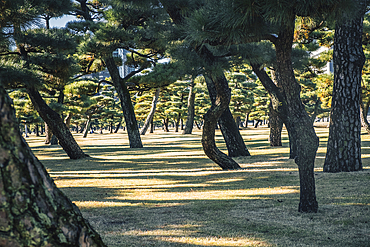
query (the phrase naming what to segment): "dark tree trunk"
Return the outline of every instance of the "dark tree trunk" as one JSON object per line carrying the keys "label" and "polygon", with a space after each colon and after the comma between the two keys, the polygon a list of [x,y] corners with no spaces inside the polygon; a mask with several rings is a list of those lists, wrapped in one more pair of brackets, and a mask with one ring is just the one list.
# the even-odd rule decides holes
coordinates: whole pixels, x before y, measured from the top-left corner
{"label": "dark tree trunk", "polygon": [[[228,156],[232,157],[251,156],[246,146],[238,128],[229,109],[229,104],[225,109],[218,121],[223,136],[228,150]],[[217,91],[215,86],[215,82],[206,75],[206,81],[208,90],[211,100],[212,104],[215,104],[217,96],[218,91]],[[228,86],[226,90],[230,90]],[[220,78],[221,77],[223,79],[221,74]],[[224,81],[225,80],[227,82],[225,77]]]}
{"label": "dark tree trunk", "polygon": [[109,57],[104,60],[112,79],[112,81],[120,99],[122,109],[126,124],[127,130],[130,146],[130,148],[141,148],[143,147],[136,119],[129,91],[128,90],[125,81],[120,77],[119,72],[115,63],[113,57]]}
{"label": "dark tree trunk", "polygon": [[27,92],[35,108],[38,112],[40,116],[47,124],[48,128],[50,128],[52,132],[58,139],[61,146],[67,154],[71,159],[78,159],[88,157],[81,149],[73,137],[71,133],[67,127],[64,123],[61,117],[46,104],[37,90],[33,86],[27,87]]}
{"label": "dark tree trunk", "polygon": [[269,121],[270,133],[269,138],[270,146],[282,146],[281,137],[282,130],[283,126],[283,122],[278,115],[278,113],[273,109],[272,104],[270,101],[269,108]]}
{"label": "dark tree trunk", "polygon": [[262,124],[262,120],[256,120],[256,124],[255,122],[254,128],[258,128],[258,126],[261,122]]}
{"label": "dark tree trunk", "polygon": [[201,130],[201,124],[200,124],[196,121],[194,121],[195,124],[198,130]]}
{"label": "dark tree trunk", "polygon": [[57,188],[44,167],[34,155],[18,131],[17,122],[15,116],[14,111],[11,107],[11,101],[0,83],[0,197],[2,204],[0,211],[1,232],[0,237],[0,246],[81,246],[106,246],[102,241],[98,233],[94,231],[87,221],[85,221],[79,209]]}
{"label": "dark tree trunk", "polygon": [[295,79],[292,66],[291,55],[294,27],[294,16],[292,15],[289,20],[289,24],[280,30],[278,37],[271,40],[274,42],[276,51],[276,69],[279,75],[279,87],[277,87],[260,66],[253,65],[253,69],[270,95],[272,100],[272,105],[282,119],[286,126],[289,134],[290,140],[295,140],[296,151],[295,162],[298,166],[300,181],[300,201],[298,209],[299,212],[317,212],[318,208],[318,204],[316,200],[314,172],[314,162],[319,142],[313,127],[311,119],[305,110],[300,98],[300,87]]}
{"label": "dark tree trunk", "polygon": [[366,1],[360,0],[362,7],[355,18],[349,18],[342,22],[337,22],[335,30],[333,55],[334,71],[334,81],[333,88],[332,105],[330,117],[329,137],[328,139],[326,156],[324,166],[324,172],[358,171],[362,170],[361,153],[361,132],[360,109],[360,92],[361,86],[362,70],[365,58],[362,48],[362,36],[363,18],[366,8]]}
{"label": "dark tree trunk", "polygon": [[91,120],[91,115],[89,115],[88,114],[87,119],[84,130],[83,134],[83,138],[86,138],[90,128]]}
{"label": "dark tree trunk", "polygon": [[249,118],[250,113],[248,113],[247,112],[246,117],[244,121],[244,125],[247,129],[248,126]]}
{"label": "dark tree trunk", "polygon": [[150,133],[154,133],[154,128],[155,128],[153,119],[152,118],[150,125]]}
{"label": "dark tree trunk", "polygon": [[156,109],[157,104],[160,92],[160,88],[157,88],[154,96],[153,97],[152,103],[150,111],[140,132],[141,135],[145,135],[149,127],[152,122]]}
{"label": "dark tree trunk", "polygon": [[195,98],[194,87],[195,85],[193,81],[192,81],[189,87],[190,87],[188,99],[188,106],[187,117],[185,125],[185,130],[184,128],[183,134],[191,134],[193,129],[195,112]]}
{"label": "dark tree trunk", "polygon": [[40,136],[39,127],[38,123],[37,125],[36,123],[35,128],[36,136]]}
{"label": "dark tree trunk", "polygon": [[165,132],[169,132],[168,123],[169,125],[169,120],[170,119],[167,118],[163,119],[163,123],[164,129]]}
{"label": "dark tree trunk", "polygon": [[121,120],[116,127],[115,131],[113,132],[116,133],[117,133],[120,128],[122,124],[122,120]]}

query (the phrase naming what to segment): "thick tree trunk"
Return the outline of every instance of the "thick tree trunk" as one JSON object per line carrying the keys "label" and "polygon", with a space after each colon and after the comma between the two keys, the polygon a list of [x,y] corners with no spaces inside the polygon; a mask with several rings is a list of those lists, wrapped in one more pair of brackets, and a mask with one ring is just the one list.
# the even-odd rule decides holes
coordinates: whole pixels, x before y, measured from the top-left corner
{"label": "thick tree trunk", "polygon": [[314,162],[319,142],[313,127],[311,119],[305,110],[300,98],[300,87],[295,79],[292,66],[291,56],[291,52],[294,28],[294,16],[291,16],[289,25],[280,31],[277,38],[273,40],[275,45],[277,61],[276,69],[279,75],[279,87],[277,87],[260,66],[252,65],[254,71],[260,79],[262,83],[271,96],[273,108],[277,111],[279,115],[285,124],[288,131],[290,140],[295,140],[294,144],[296,151],[295,158],[295,162],[298,166],[300,181],[300,201],[298,209],[299,212],[317,212],[318,208],[318,204],[316,200],[314,172]]}
{"label": "thick tree trunk", "polygon": [[120,77],[119,72],[115,63],[113,57],[108,57],[103,61],[105,61],[107,68],[111,76],[112,81],[120,99],[122,109],[126,124],[127,130],[130,146],[130,148],[141,148],[143,147],[136,119],[130,95],[124,80]]}
{"label": "thick tree trunk", "polygon": [[0,196],[1,205],[0,210],[0,223],[1,227],[0,242],[0,246],[20,246],[24,247],[35,246],[106,246],[102,241],[98,233],[93,230],[87,221],[84,220],[82,215],[78,208],[57,188],[44,167],[34,155],[24,140],[19,133],[14,111],[11,107],[11,101],[2,87],[0,82]]}
{"label": "thick tree trunk", "polygon": [[189,89],[188,103],[187,120],[186,118],[185,128],[183,132],[183,134],[192,134],[193,127],[194,123],[195,109],[195,98],[194,87],[195,85],[193,80],[189,86],[190,90]]}
{"label": "thick tree trunk", "polygon": [[73,137],[71,133],[67,127],[64,123],[61,117],[46,104],[37,90],[33,86],[27,87],[27,92],[35,108],[38,112],[40,116],[45,122],[50,129],[51,129],[53,134],[57,137],[61,146],[67,154],[71,159],[78,159],[88,157],[81,149]]}
{"label": "thick tree trunk", "polygon": [[359,0],[362,4],[362,8],[354,18],[349,18],[342,22],[338,22],[335,29],[333,59],[334,67],[334,78],[332,104],[330,119],[329,135],[326,155],[323,172],[357,171],[362,170],[361,153],[361,132],[360,109],[360,92],[361,86],[362,70],[365,58],[362,48],[362,36],[363,18],[366,8],[365,1]]}
{"label": "thick tree trunk", "polygon": [[[229,88],[228,83],[223,73],[219,71],[219,74],[217,75],[213,73],[208,73],[207,85],[211,99],[212,103],[211,107],[204,116],[204,122],[202,136],[202,144],[205,154],[212,160],[217,164],[224,170],[229,170],[240,169],[240,167],[235,161],[225,154],[218,149],[215,142],[215,131],[217,123],[223,114],[228,108],[231,96],[231,93]],[[212,54],[206,53],[206,58],[211,59],[211,63],[213,58]],[[233,123],[232,127],[236,127],[235,123],[231,117]],[[230,141],[226,137],[225,142]],[[214,100],[211,98],[214,97]]]}
{"label": "thick tree trunk", "polygon": [[282,146],[281,137],[282,130],[283,126],[283,122],[278,115],[278,113],[273,109],[272,104],[270,101],[269,108],[269,123],[270,131],[269,138],[270,146]]}
{"label": "thick tree trunk", "polygon": [[[232,157],[251,156],[246,146],[238,128],[229,109],[229,105],[227,105],[226,109],[221,115],[218,121],[223,136],[228,150],[228,156]],[[218,91],[216,89],[215,82],[206,75],[206,81],[208,90],[211,100],[212,104],[216,104],[217,95]],[[223,79],[222,74],[219,78]],[[230,90],[228,86],[226,90]],[[225,80],[227,82],[225,77],[224,81]]]}
{"label": "thick tree trunk", "polygon": [[156,109],[157,104],[159,97],[160,92],[160,88],[157,88],[154,96],[153,97],[152,103],[150,111],[140,132],[141,135],[145,135],[149,127],[152,122]]}

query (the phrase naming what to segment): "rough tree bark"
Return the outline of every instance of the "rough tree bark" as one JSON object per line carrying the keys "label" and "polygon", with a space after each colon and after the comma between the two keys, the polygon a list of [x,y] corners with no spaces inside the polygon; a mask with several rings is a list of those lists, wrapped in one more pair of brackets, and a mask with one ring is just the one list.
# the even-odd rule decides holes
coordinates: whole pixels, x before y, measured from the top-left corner
{"label": "rough tree bark", "polygon": [[104,60],[112,79],[112,81],[120,99],[122,109],[125,120],[128,135],[130,146],[130,148],[141,148],[143,147],[136,119],[129,91],[128,90],[125,81],[120,77],[119,72],[112,56],[105,58]]}
{"label": "rough tree bark", "polygon": [[11,108],[11,102],[0,82],[0,203],[0,246],[16,247],[41,246],[106,246],[102,241],[98,233],[94,231],[87,221],[85,221],[79,209],[57,188],[44,167],[34,155],[24,140],[20,135],[13,108]]}
{"label": "rough tree bark", "polygon": [[294,15],[292,15],[288,21],[286,26],[282,27],[277,37],[270,38],[275,46],[277,64],[276,69],[279,76],[279,89],[273,82],[266,73],[260,66],[253,65],[253,69],[271,96],[273,107],[279,114],[285,124],[289,134],[289,139],[294,140],[295,150],[295,155],[294,159],[299,169],[300,185],[300,201],[298,209],[299,212],[317,212],[318,208],[318,204],[316,200],[314,172],[314,162],[319,142],[314,129],[311,119],[305,110],[300,98],[300,86],[295,79],[292,65],[291,56],[294,28]]}
{"label": "rough tree bark", "polygon": [[156,109],[157,104],[160,92],[160,88],[157,88],[154,96],[153,97],[152,103],[150,111],[140,132],[141,135],[145,135],[152,122]]}
{"label": "rough tree bark", "polygon": [[332,105],[330,117],[329,137],[328,139],[326,156],[323,170],[326,172],[357,171],[362,170],[361,151],[361,132],[360,109],[360,92],[361,86],[362,70],[365,59],[362,47],[363,19],[366,8],[366,0],[358,0],[357,2],[362,6],[354,17],[349,17],[342,21],[338,21],[335,28],[333,55],[334,71],[334,81],[333,88]]}
{"label": "rough tree bark", "polygon": [[194,81],[192,81],[189,86],[190,90],[189,89],[188,102],[188,106],[187,117],[183,134],[191,134],[193,129],[195,112],[195,100],[194,85],[195,87]]}
{"label": "rough tree bark", "polygon": [[87,117],[87,119],[83,133],[83,138],[86,138],[90,128],[91,119],[91,115],[90,113]]}
{"label": "rough tree bark", "polygon": [[32,86],[28,86],[26,89],[32,103],[40,116],[45,122],[51,130],[53,134],[57,137],[61,146],[67,154],[71,159],[78,159],[88,157],[81,149],[73,137],[69,129],[65,124],[59,114],[52,110],[45,102],[37,90]]}
{"label": "rough tree bark", "polygon": [[282,146],[281,137],[282,130],[283,126],[283,122],[280,117],[279,117],[277,112],[273,109],[272,103],[270,101],[269,108],[269,123],[270,131],[269,138],[270,146]]}
{"label": "rough tree bark", "polygon": [[[234,120],[230,110],[229,105],[228,104],[226,109],[219,118],[218,122],[228,150],[228,156],[232,157],[251,156],[246,146],[238,128]],[[208,90],[212,104],[215,104],[217,96],[217,91],[215,86],[215,82],[208,76],[206,76],[206,82]],[[226,89],[230,90],[229,88]]]}

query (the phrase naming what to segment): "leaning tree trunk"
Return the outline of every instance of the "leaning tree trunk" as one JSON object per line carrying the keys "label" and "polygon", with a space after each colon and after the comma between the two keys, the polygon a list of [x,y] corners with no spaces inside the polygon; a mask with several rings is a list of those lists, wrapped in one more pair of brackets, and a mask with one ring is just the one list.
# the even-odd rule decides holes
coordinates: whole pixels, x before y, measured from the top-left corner
{"label": "leaning tree trunk", "polygon": [[37,246],[106,246],[102,241],[98,233],[94,231],[87,221],[85,221],[80,211],[56,186],[44,167],[34,155],[28,145],[20,135],[13,108],[11,108],[11,102],[0,82],[0,196],[0,226],[1,230],[0,239],[0,246],[18,246],[22,247]]}
{"label": "leaning tree trunk", "polygon": [[58,139],[61,146],[67,154],[71,159],[78,159],[88,157],[81,149],[73,137],[71,133],[65,124],[60,116],[47,105],[37,90],[32,86],[27,87],[27,92],[35,108],[41,117],[52,131],[52,132]]}
{"label": "leaning tree trunk", "polygon": [[125,81],[120,77],[119,72],[115,63],[113,57],[106,57],[104,61],[111,76],[112,81],[120,99],[122,109],[125,120],[128,135],[130,146],[130,148],[141,148],[143,147],[136,119],[129,91],[128,90]]}
{"label": "leaning tree trunk", "polygon": [[290,16],[290,25],[282,28],[277,38],[271,39],[274,43],[276,51],[276,69],[279,75],[279,87],[277,87],[261,66],[256,65],[252,65],[254,71],[260,79],[261,82],[271,96],[273,108],[277,111],[285,124],[288,131],[290,140],[294,140],[295,152],[295,162],[298,166],[300,181],[300,201],[298,209],[299,212],[317,212],[318,208],[318,204],[316,200],[314,172],[314,163],[317,150],[319,143],[310,118],[305,109],[300,98],[300,87],[295,78],[292,66],[291,55],[294,27],[294,16]]}
{"label": "leaning tree trunk", "polygon": [[362,4],[362,8],[354,18],[349,18],[342,22],[337,22],[335,30],[333,55],[334,71],[334,81],[333,88],[332,105],[330,117],[329,137],[328,139],[326,156],[323,170],[326,172],[357,171],[362,170],[361,153],[361,132],[360,109],[360,92],[361,86],[362,70],[365,58],[362,48],[362,41],[363,19],[366,8],[366,1],[360,0],[358,2]]}
{"label": "leaning tree trunk", "polygon": [[190,90],[189,89],[188,103],[187,120],[186,118],[185,128],[183,132],[183,134],[192,134],[193,127],[194,123],[195,109],[195,98],[194,87],[195,85],[193,80],[189,86]]}
{"label": "leaning tree trunk", "polygon": [[294,16],[291,16],[290,25],[286,27],[280,32],[275,44],[277,64],[277,72],[279,75],[279,86],[281,85],[283,91],[286,98],[286,115],[282,114],[282,119],[286,126],[291,137],[295,140],[296,152],[295,162],[298,166],[300,179],[300,195],[299,212],[317,212],[318,208],[318,204],[316,200],[314,172],[314,164],[319,142],[312,123],[311,119],[307,113],[304,106],[301,101],[300,96],[300,86],[295,79],[292,66],[291,55],[294,27]]}
{"label": "leaning tree trunk", "polygon": [[91,115],[89,115],[88,114],[87,119],[84,130],[83,134],[83,138],[86,138],[89,130],[90,129],[91,119]]}
{"label": "leaning tree trunk", "polygon": [[[223,136],[228,150],[228,156],[232,157],[251,156],[246,146],[238,128],[234,120],[230,110],[229,106],[228,104],[225,110],[220,117],[218,121]],[[215,104],[218,91],[217,90],[215,85],[216,83],[206,75],[206,82],[208,90],[211,100],[212,104]],[[229,90],[229,87],[226,88]]]}
{"label": "leaning tree trunk", "polygon": [[283,125],[283,123],[277,112],[273,109],[272,104],[270,101],[269,108],[269,123],[270,131],[269,138],[270,146],[282,146],[281,137]]}
{"label": "leaning tree trunk", "polygon": [[160,92],[160,88],[157,88],[154,96],[153,97],[152,103],[150,111],[140,132],[141,135],[145,135],[146,133],[146,132],[150,126],[150,123],[151,125],[155,113],[158,100]]}

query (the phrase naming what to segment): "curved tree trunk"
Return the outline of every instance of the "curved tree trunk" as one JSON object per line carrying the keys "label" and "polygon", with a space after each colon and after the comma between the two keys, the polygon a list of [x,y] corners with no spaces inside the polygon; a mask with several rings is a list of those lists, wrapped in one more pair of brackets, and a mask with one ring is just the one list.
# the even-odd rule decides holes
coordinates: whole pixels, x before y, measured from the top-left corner
{"label": "curved tree trunk", "polygon": [[[212,104],[211,107],[204,116],[204,122],[202,136],[202,144],[205,154],[212,160],[217,164],[224,170],[229,170],[240,169],[240,167],[235,161],[225,154],[218,149],[215,142],[215,131],[217,123],[222,114],[227,110],[230,102],[231,94],[228,84],[227,80],[222,72],[217,75],[211,73],[208,75],[210,80],[208,80],[207,85],[210,84],[210,86],[214,85],[216,94],[215,99]],[[208,59],[212,59],[212,54],[207,53]]]}
{"label": "curved tree trunk", "polygon": [[[232,157],[251,156],[246,146],[238,128],[234,120],[228,105],[225,110],[220,117],[218,121],[223,136],[228,150],[228,156]],[[206,81],[208,90],[211,100],[212,104],[215,104],[217,96],[218,91],[216,89],[215,82],[210,78],[206,75]],[[229,90],[229,87],[226,88]]]}
{"label": "curved tree trunk", "polygon": [[0,246],[20,246],[24,247],[35,246],[106,246],[102,241],[98,233],[94,231],[87,221],[85,221],[79,209],[57,188],[44,167],[34,155],[24,140],[19,133],[14,111],[11,107],[11,101],[2,87],[0,82],[0,196],[1,205],[0,210],[0,224],[1,228],[0,241]]}
{"label": "curved tree trunk", "polygon": [[64,121],[65,125],[66,123],[67,128],[70,128],[72,116],[72,114],[70,111],[65,118]]}
{"label": "curved tree trunk", "polygon": [[150,125],[152,122],[156,109],[157,104],[159,97],[160,92],[160,88],[157,88],[154,97],[153,95],[153,99],[150,111],[140,132],[141,135],[145,135],[146,133],[146,132],[150,126]]}
{"label": "curved tree trunk", "polygon": [[188,103],[187,120],[186,118],[185,128],[183,132],[183,134],[191,134],[193,129],[195,112],[195,98],[194,87],[195,85],[193,80],[189,86],[190,90],[189,89]]}
{"label": "curved tree trunk", "polygon": [[270,95],[272,100],[272,104],[274,108],[279,114],[285,124],[288,131],[290,140],[294,140],[294,144],[296,149],[295,162],[298,166],[300,181],[300,201],[298,209],[299,212],[317,212],[318,208],[318,204],[316,200],[314,172],[314,163],[317,150],[319,143],[311,119],[305,110],[300,98],[300,87],[295,78],[292,66],[291,55],[294,27],[294,16],[292,15],[287,26],[281,29],[276,39],[272,39],[275,45],[277,64],[276,69],[279,75],[279,87],[277,87],[260,66],[252,65],[253,69]]}
{"label": "curved tree trunk", "polygon": [[61,117],[46,104],[37,90],[33,86],[27,87],[27,92],[35,108],[38,112],[40,116],[45,122],[51,130],[53,134],[57,137],[61,146],[67,154],[71,159],[78,159],[88,157],[81,149],[73,137],[71,133],[67,127],[64,123]]}
{"label": "curved tree trunk", "polygon": [[333,62],[334,64],[334,78],[332,104],[330,119],[329,135],[326,155],[323,172],[357,171],[362,170],[361,151],[361,132],[360,109],[360,92],[361,86],[362,70],[365,58],[362,48],[362,36],[363,18],[366,8],[365,0],[359,0],[362,4],[362,10],[359,11],[355,18],[347,18],[347,20],[336,24],[334,40]]}
{"label": "curved tree trunk", "polygon": [[143,147],[136,119],[130,95],[124,80],[120,77],[119,72],[115,63],[113,57],[108,57],[104,59],[104,60],[108,70],[110,74],[115,88],[117,92],[120,99],[122,109],[126,124],[127,131],[130,145],[130,148],[141,148]]}

